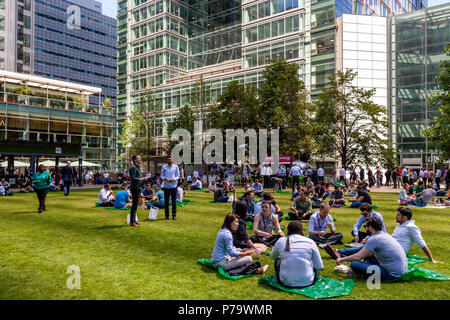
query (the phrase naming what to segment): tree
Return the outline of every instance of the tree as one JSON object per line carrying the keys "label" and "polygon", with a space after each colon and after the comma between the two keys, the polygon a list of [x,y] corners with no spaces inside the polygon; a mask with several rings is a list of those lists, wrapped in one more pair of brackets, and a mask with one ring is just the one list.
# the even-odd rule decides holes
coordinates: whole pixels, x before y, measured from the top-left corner
{"label": "tree", "polygon": [[151,91],[147,91],[144,95],[140,97],[139,101],[133,109],[129,118],[125,123],[122,132],[119,136],[119,139],[126,148],[126,152],[119,157],[120,160],[129,159],[134,154],[140,154],[144,162],[147,161],[147,170],[150,171],[150,162],[152,153],[156,155],[156,142],[155,138],[157,134],[157,127],[156,120],[159,116],[159,112],[153,95]]}
{"label": "tree", "polygon": [[[422,134],[428,138],[431,146],[440,149],[439,158],[444,161],[450,158],[450,60],[441,62],[441,71],[436,79],[439,86],[440,92],[428,99],[429,103],[433,106],[439,106],[440,117],[434,117],[434,125],[430,126],[423,130]],[[447,43],[445,47],[446,56],[450,57],[450,43]]]}
{"label": "tree", "polygon": [[289,63],[284,60],[280,60],[274,62],[266,68],[263,73],[263,77],[265,81],[262,87],[259,91],[260,104],[260,108],[256,123],[259,128],[280,128],[280,154],[294,155],[298,154],[301,150],[306,154],[310,154],[313,148],[312,140],[308,138],[311,134],[311,105],[303,82],[299,77],[299,66],[295,63]]}
{"label": "tree", "polygon": [[383,152],[389,148],[389,141],[387,137],[387,131],[388,125],[386,108],[371,102],[376,89],[368,90],[351,85],[357,74],[350,69],[344,72],[339,71],[329,79],[328,87],[323,88],[315,105],[315,131],[314,138],[321,149],[339,158],[344,168],[363,163],[367,165],[373,165],[381,161]]}
{"label": "tree", "polygon": [[210,103],[210,84],[204,82],[202,77],[200,77],[200,80],[195,83],[192,89],[190,96],[190,106],[193,110],[196,118],[196,120],[201,120],[203,123],[203,128],[205,128],[206,122],[207,108]]}
{"label": "tree", "polygon": [[188,130],[191,135],[191,150],[193,150],[193,141],[192,137],[194,136],[194,123],[196,119],[193,111],[191,107],[187,105],[181,107],[173,122],[169,123],[167,131],[168,131],[169,143],[166,150],[167,154],[170,154],[174,146],[179,143],[176,141],[171,141],[170,138],[173,132],[178,129],[184,129]]}

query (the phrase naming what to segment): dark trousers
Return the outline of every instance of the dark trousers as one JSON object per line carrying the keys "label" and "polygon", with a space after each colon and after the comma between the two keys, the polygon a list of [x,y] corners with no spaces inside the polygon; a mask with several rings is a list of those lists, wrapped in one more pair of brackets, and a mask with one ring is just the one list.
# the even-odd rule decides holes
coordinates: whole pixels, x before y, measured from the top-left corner
{"label": "dark trousers", "polygon": [[[367,237],[367,233],[366,232],[358,231],[358,235],[359,241],[360,242],[365,238]],[[351,234],[354,238],[355,235],[354,234],[352,229]],[[354,240],[351,241],[354,242]]]}
{"label": "dark trousers", "polygon": [[47,195],[49,189],[47,188],[43,188],[45,189],[36,189],[36,193],[39,201],[39,211],[42,211],[46,209],[45,204],[46,195]]}
{"label": "dark trousers", "polygon": [[266,175],[264,175],[263,178],[263,187],[266,188],[270,188],[270,176]]}
{"label": "dark trousers", "polygon": [[293,176],[292,179],[292,188],[293,192],[295,190],[295,186],[300,186],[300,183],[299,176]]}
{"label": "dark trousers", "polygon": [[132,203],[130,215],[130,225],[135,224],[136,222],[136,213],[138,208],[140,195],[141,194],[141,190],[137,189],[131,189],[132,197]]}
{"label": "dark trousers", "polygon": [[436,177],[435,180],[437,189],[440,190],[440,177]]}
{"label": "dark trousers", "polygon": [[68,180],[64,180],[64,192],[65,196],[69,195],[70,189],[71,184],[72,182]]}
{"label": "dark trousers", "polygon": [[100,208],[101,207],[113,207],[115,206],[114,201],[107,201],[109,202],[99,203]]}
{"label": "dark trousers", "polygon": [[311,234],[310,233],[309,238],[316,242],[316,244],[324,244],[328,245],[337,244],[337,243],[342,244],[343,233],[327,233],[326,236],[323,236],[315,234]]}
{"label": "dark trousers", "polygon": [[302,215],[305,213],[299,213],[299,216],[296,215],[295,212],[290,211],[288,214],[290,218],[290,220],[309,220],[309,219],[312,214],[311,212],[302,217]]}
{"label": "dark trousers", "polygon": [[168,218],[169,218],[169,202],[171,198],[172,200],[172,217],[176,217],[176,200],[177,188],[163,188],[164,193],[165,207],[165,217]]}
{"label": "dark trousers", "polygon": [[307,286],[293,287],[285,285],[280,279],[280,273],[281,259],[279,258],[277,258],[274,263],[275,273],[276,271],[276,276],[278,283],[282,285],[287,288],[303,288],[308,287],[316,283],[318,276],[319,273],[318,270],[314,269],[315,275],[312,284]]}
{"label": "dark trousers", "polygon": [[250,237],[250,240],[254,243],[261,243],[267,246],[268,247],[273,247],[280,237],[280,235],[273,235],[270,239],[266,239],[265,237],[258,235],[254,235]]}

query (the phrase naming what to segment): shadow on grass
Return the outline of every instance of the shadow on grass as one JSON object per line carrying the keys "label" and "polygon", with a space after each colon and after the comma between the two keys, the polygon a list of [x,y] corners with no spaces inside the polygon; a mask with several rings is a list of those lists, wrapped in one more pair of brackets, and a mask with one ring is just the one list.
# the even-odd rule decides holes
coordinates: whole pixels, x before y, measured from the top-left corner
{"label": "shadow on grass", "polygon": [[24,211],[12,212],[12,214],[30,214],[37,213],[37,210],[32,210],[34,211]]}
{"label": "shadow on grass", "polygon": [[99,230],[104,230],[117,229],[125,227],[128,227],[128,225],[105,225],[107,226],[103,226],[94,228],[94,229]]}

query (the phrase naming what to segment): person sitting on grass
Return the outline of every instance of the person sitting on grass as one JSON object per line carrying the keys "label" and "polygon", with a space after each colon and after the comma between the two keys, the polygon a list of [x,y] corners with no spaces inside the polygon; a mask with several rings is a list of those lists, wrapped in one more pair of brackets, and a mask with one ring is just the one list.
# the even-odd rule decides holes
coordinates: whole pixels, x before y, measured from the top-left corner
{"label": "person sitting on grass", "polygon": [[[231,213],[226,216],[223,224],[217,235],[211,258],[212,263],[217,266],[221,266],[225,272],[239,267],[251,264],[253,261],[251,255],[255,253],[253,249],[244,249],[236,248],[233,244],[233,238],[232,233],[237,231],[239,224],[239,217]],[[258,269],[257,272],[262,274],[266,272],[268,265],[266,265]]]}
{"label": "person sitting on grass", "polygon": [[362,186],[358,185],[356,188],[357,197],[355,199],[351,199],[348,201],[352,202],[351,206],[349,207],[354,208],[359,208],[363,203],[367,203],[372,204],[372,200],[369,194],[366,192],[362,190]]}
{"label": "person sitting on grass", "polygon": [[246,227],[247,211],[247,204],[241,200],[240,202],[236,202],[233,208],[233,213],[239,217],[239,225],[237,231],[233,235],[233,245],[238,248],[245,249],[251,248],[254,252],[254,255],[259,257],[262,254],[267,251],[267,246],[261,243],[253,243],[248,235]]}
{"label": "person sitting on grass", "polygon": [[142,208],[142,209],[146,209],[150,207],[150,204],[148,203],[151,203],[157,200],[157,197],[153,195],[153,193],[152,186],[150,182],[146,182],[145,186],[141,193],[139,201]]}
{"label": "person sitting on grass", "polygon": [[25,192],[23,193],[32,192],[33,190],[31,186],[31,182],[28,176],[25,176],[23,181],[19,184],[19,192]]}
{"label": "person sitting on grass", "polygon": [[160,189],[162,188],[160,186],[156,186],[155,189],[155,196],[157,199],[151,205],[151,206],[159,208],[165,208],[165,204],[164,191]]}
{"label": "person sitting on grass", "polygon": [[368,203],[363,203],[360,207],[360,208],[361,215],[355,225],[353,226],[352,235],[354,238],[352,242],[360,243],[364,244],[366,240],[364,239],[367,237],[367,233],[359,231],[359,230],[364,223],[367,219],[372,218],[377,218],[381,221],[382,225],[382,231],[386,233],[386,229],[384,224],[384,220],[381,214],[374,211],[372,209],[371,205]]}
{"label": "person sitting on grass", "polygon": [[[376,266],[379,268],[379,273],[382,281],[387,281],[396,279],[408,271],[408,266],[406,254],[399,242],[390,235],[382,231],[382,221],[377,218],[368,218],[365,224],[366,231],[369,237],[365,245],[360,247],[347,249],[341,249],[337,250],[329,246],[325,246],[325,250],[331,257],[336,259],[337,265],[346,262],[350,262],[350,266],[356,277],[369,277],[373,272],[373,267]],[[349,276],[354,275],[351,272]]]}
{"label": "person sitting on grass", "polygon": [[0,184],[0,196],[6,196],[6,191],[4,187]]}
{"label": "person sitting on grass", "polygon": [[115,199],[109,183],[106,183],[99,193],[98,202],[99,206],[104,207],[114,207],[115,205]]}
{"label": "person sitting on grass", "polygon": [[208,193],[212,192],[215,192],[217,188],[217,185],[215,181],[213,180],[212,180],[209,185],[207,190],[204,191]]}
{"label": "person sitting on grass", "polygon": [[405,207],[399,207],[397,210],[396,221],[398,224],[391,236],[398,241],[404,250],[406,254],[414,243],[417,243],[419,247],[423,250],[428,257],[431,262],[436,263],[443,263],[435,260],[434,259],[431,252],[423,238],[422,238],[420,229],[416,226],[414,220],[411,220],[413,212],[411,208]]}
{"label": "person sitting on grass", "polygon": [[117,208],[131,208],[132,204],[132,201],[130,195],[128,191],[128,188],[126,184],[125,183],[122,187],[122,190],[117,193],[115,199],[114,207]]}
{"label": "person sitting on grass", "polygon": [[[329,214],[330,208],[329,204],[323,203],[320,207],[319,211],[311,215],[308,228],[309,238],[313,240],[317,245],[329,245],[339,243],[337,244],[342,244],[342,240],[343,236],[342,233],[337,233],[335,228],[332,216]],[[327,228],[330,228],[330,233],[327,233]]]}
{"label": "person sitting on grass", "polygon": [[427,188],[427,189],[423,190],[420,196],[415,199],[412,199],[406,202],[406,205],[411,205],[419,207],[425,207],[431,200],[436,207],[437,202],[436,197],[436,192],[431,184],[429,184]]}
{"label": "person sitting on grass", "polygon": [[190,190],[201,190],[202,188],[202,184],[200,180],[198,178],[194,177],[194,181],[192,183],[190,187]]}
{"label": "person sitting on grass", "polygon": [[399,197],[399,204],[406,205],[407,202],[413,199],[415,199],[415,196],[408,196],[408,195],[410,192],[410,186],[408,183],[404,183],[406,184],[403,184],[403,188],[400,190]]}
{"label": "person sitting on grass", "polygon": [[290,220],[308,220],[310,217],[312,213],[312,203],[310,199],[306,196],[306,193],[304,189],[300,189],[300,196],[299,196],[295,198],[293,203],[290,208],[291,212],[288,213],[290,218]]}
{"label": "person sitting on grass", "polygon": [[345,205],[345,203],[344,192],[341,190],[339,185],[335,185],[334,187],[335,189],[336,190],[331,193],[329,204],[332,205]]}
{"label": "person sitting on grass", "polygon": [[256,203],[255,206],[255,215],[261,213],[262,211],[262,201],[267,200],[265,201],[269,201],[271,208],[272,215],[273,214],[278,216],[278,219],[280,223],[282,220],[283,213],[278,205],[274,199],[272,194],[267,192],[263,194],[262,200]]}
{"label": "person sitting on grass", "polygon": [[247,221],[249,221],[253,222],[255,217],[255,208],[254,197],[255,199],[254,192],[250,190],[248,191],[246,191],[245,196],[242,200],[246,202],[247,206]]}
{"label": "person sitting on grass", "polygon": [[[270,206],[270,202],[266,200],[263,200],[261,205],[262,211],[260,214],[255,215],[253,225],[253,229],[254,235],[250,238],[253,243],[262,243],[271,248],[280,237],[284,237],[284,234],[281,229],[279,224],[278,217],[271,212]],[[274,234],[273,229],[275,227],[276,234]]]}
{"label": "person sitting on grass", "polygon": [[422,195],[422,193],[426,188],[424,182],[421,180],[420,180],[417,185],[413,187],[413,192],[414,198],[416,198]]}
{"label": "person sitting on grass", "polygon": [[[183,201],[183,198],[185,193],[184,188],[184,183],[179,183],[177,187],[177,192],[176,201],[180,203],[184,202]],[[156,202],[156,199],[155,200]]]}
{"label": "person sitting on grass", "polygon": [[326,198],[326,193],[327,193],[325,188],[324,187],[321,183],[319,183],[315,186],[314,190],[315,192],[315,196],[319,199],[317,200],[321,201]]}
{"label": "person sitting on grass", "polygon": [[252,187],[254,191],[255,196],[262,197],[263,193],[264,193],[262,184],[260,183],[259,183],[258,179],[255,179],[253,184]]}
{"label": "person sitting on grass", "polygon": [[289,200],[294,201],[295,198],[299,196],[300,196],[300,192],[302,188],[301,186],[298,186],[296,190],[292,195],[291,199]]}
{"label": "person sitting on grass", "polygon": [[308,188],[312,187],[312,188],[314,187],[314,183],[312,181],[311,176],[310,178],[308,175],[307,180],[305,183],[305,187]]}
{"label": "person sitting on grass", "polygon": [[447,199],[443,200],[444,207],[445,206],[450,206],[450,187],[447,192]]}
{"label": "person sitting on grass", "polygon": [[287,236],[278,240],[271,252],[270,257],[275,260],[274,265],[278,283],[288,288],[303,288],[315,284],[320,271],[324,268],[323,263],[318,248],[314,241],[305,237],[303,227],[301,221],[292,221],[288,224],[287,231]]}
{"label": "person sitting on grass", "polygon": [[10,191],[10,185],[3,177],[1,180],[1,183],[6,192],[6,195],[10,195],[13,193],[11,192]]}
{"label": "person sitting on grass", "polygon": [[357,192],[356,190],[357,186],[352,180],[349,187],[346,191],[345,196],[356,196]]}
{"label": "person sitting on grass", "polygon": [[214,203],[224,203],[228,202],[229,198],[229,196],[225,194],[222,187],[218,187],[214,192],[213,197]]}

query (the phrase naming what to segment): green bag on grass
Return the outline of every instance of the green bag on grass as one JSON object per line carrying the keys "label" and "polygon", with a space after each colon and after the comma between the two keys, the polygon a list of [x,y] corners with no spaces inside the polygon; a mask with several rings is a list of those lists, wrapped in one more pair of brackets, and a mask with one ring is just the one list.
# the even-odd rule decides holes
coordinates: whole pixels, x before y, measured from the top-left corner
{"label": "green bag on grass", "polygon": [[412,265],[425,262],[429,260],[416,255],[411,254],[407,254],[408,266],[412,266]]}
{"label": "green bag on grass", "polygon": [[433,270],[421,268],[417,266],[408,266],[409,270],[405,273],[399,277],[393,280],[387,281],[385,282],[411,281],[412,280],[450,280],[450,276],[442,274]]}
{"label": "green bag on grass", "polygon": [[291,193],[291,191],[286,191],[278,190],[277,188],[276,193]]}
{"label": "green bag on grass", "polygon": [[259,282],[260,282],[284,291],[299,294],[315,299],[330,298],[342,296],[350,294],[355,284],[353,280],[349,279],[341,281],[334,279],[326,278],[319,276],[315,284],[311,286],[304,288],[287,288],[278,283],[275,273],[271,275],[259,278]]}
{"label": "green bag on grass", "polygon": [[232,276],[225,272],[221,266],[217,266],[212,263],[211,259],[200,259],[196,262],[218,271],[219,273],[220,274],[227,279],[233,280],[237,280],[248,277],[254,276],[257,274],[246,275]]}

